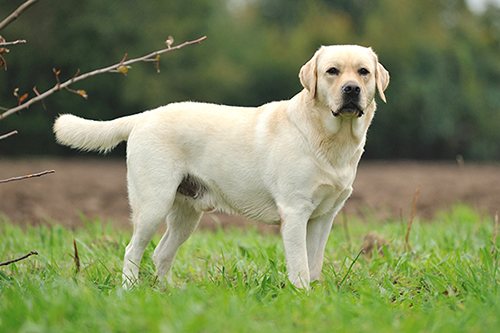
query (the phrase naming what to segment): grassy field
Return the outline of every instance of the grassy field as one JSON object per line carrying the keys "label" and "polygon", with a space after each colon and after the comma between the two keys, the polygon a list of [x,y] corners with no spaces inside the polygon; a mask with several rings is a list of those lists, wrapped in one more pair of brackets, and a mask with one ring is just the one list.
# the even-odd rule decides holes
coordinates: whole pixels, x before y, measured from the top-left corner
{"label": "grassy field", "polygon": [[[439,214],[433,221],[414,221],[409,238],[410,250],[405,247],[406,226],[400,221],[372,221],[367,216],[364,221],[349,216],[347,229],[337,220],[328,243],[322,279],[314,284],[309,292],[294,289],[287,281],[282,244],[279,235],[263,235],[253,231],[228,230],[215,232],[197,231],[181,249],[174,266],[175,286],[155,283],[152,252],[159,239],[158,235],[147,249],[141,268],[141,284],[129,292],[120,287],[120,273],[124,248],[131,236],[129,231],[114,230],[110,225],[87,221],[85,229],[69,230],[57,225],[22,228],[4,219],[0,223],[0,262],[19,257],[33,250],[40,254],[0,268],[0,332],[303,332],[492,332],[500,330],[499,248],[493,245],[495,227],[493,217],[480,214],[466,206],[457,206],[453,210]],[[387,242],[380,251],[374,250],[368,254],[359,254],[364,235],[374,231]],[[77,246],[80,269],[76,265],[73,238]]]}

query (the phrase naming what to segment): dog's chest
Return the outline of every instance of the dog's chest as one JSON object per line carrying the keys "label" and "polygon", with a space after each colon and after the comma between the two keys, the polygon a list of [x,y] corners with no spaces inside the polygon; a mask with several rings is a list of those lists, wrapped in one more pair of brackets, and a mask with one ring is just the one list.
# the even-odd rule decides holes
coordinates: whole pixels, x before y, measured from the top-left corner
{"label": "dog's chest", "polygon": [[315,199],[318,203],[311,215],[311,218],[315,218],[326,214],[333,211],[337,211],[343,206],[345,202],[352,192],[352,187],[347,187],[342,189],[334,188],[330,186],[324,186],[317,195]]}
{"label": "dog's chest", "polygon": [[352,185],[355,178],[356,168],[348,167],[342,168],[330,168],[324,169],[319,173],[312,199],[316,207],[311,216],[311,218],[323,215],[333,210],[340,209],[352,192]]}

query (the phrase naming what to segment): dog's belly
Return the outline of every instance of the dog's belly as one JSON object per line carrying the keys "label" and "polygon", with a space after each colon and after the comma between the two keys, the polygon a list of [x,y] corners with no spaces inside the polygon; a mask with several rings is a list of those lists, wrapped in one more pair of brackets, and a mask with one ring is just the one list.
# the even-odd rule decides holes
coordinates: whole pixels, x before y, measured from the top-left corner
{"label": "dog's belly", "polygon": [[192,204],[195,209],[205,212],[221,211],[226,213],[242,215],[250,219],[272,225],[281,223],[276,203],[268,193],[256,191],[247,190],[243,193],[227,191],[223,191],[215,185],[210,185],[191,175],[186,175],[177,189],[177,194],[190,198]]}
{"label": "dog's belly", "polygon": [[192,198],[193,206],[197,209],[206,212],[218,211],[233,214],[240,215],[258,222],[260,222],[271,225],[280,225],[280,220],[277,208],[274,202],[260,198],[251,202],[246,201],[240,202],[237,200],[227,200],[219,195],[210,192],[200,198]]}
{"label": "dog's belly", "polygon": [[246,201],[242,201],[233,203],[230,208],[237,213],[255,221],[256,221],[271,225],[280,225],[280,219],[277,207],[274,201],[270,198],[263,195],[261,195],[256,198],[257,199],[250,202]]}

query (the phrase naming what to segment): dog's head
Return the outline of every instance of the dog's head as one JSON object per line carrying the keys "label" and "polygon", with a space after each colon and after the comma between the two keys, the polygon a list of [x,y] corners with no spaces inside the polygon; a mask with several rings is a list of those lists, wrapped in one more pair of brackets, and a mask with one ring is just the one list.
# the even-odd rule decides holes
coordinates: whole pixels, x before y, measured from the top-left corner
{"label": "dog's head", "polygon": [[378,58],[372,49],[354,45],[337,45],[333,46],[323,46],[316,52],[312,59],[301,68],[299,76],[302,84],[308,92],[310,98],[329,108],[334,116],[347,115],[361,117],[373,101],[377,88],[382,101],[386,101],[384,92],[389,82],[389,72],[378,62]]}

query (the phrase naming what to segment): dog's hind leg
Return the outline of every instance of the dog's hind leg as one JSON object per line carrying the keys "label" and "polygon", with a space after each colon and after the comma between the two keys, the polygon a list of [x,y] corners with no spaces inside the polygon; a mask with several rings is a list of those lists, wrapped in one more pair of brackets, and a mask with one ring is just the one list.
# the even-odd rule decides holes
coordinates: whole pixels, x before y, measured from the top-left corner
{"label": "dog's hind leg", "polygon": [[197,227],[201,217],[202,212],[194,208],[190,203],[188,197],[178,194],[175,199],[174,203],[167,217],[167,229],[161,240],[154,251],[154,260],[157,271],[157,276],[161,282],[167,274],[167,282],[172,283],[171,274],[171,268],[179,248],[190,236]]}
{"label": "dog's hind leg", "polygon": [[[172,173],[165,173],[171,175],[168,178],[154,173],[154,171],[144,169],[140,170],[129,168],[128,180],[130,205],[132,209],[132,218],[134,231],[130,242],[127,246],[125,251],[123,271],[123,284],[125,288],[129,287],[136,283],[138,277],[139,267],[145,249],[161,225],[164,223],[169,212],[172,207],[176,194],[176,185],[171,185],[180,182],[180,174],[178,181]],[[132,175],[134,171],[142,172],[148,174],[148,178],[142,177],[141,182],[137,182],[138,177],[136,173]]]}
{"label": "dog's hind leg", "polygon": [[141,207],[141,209],[137,211],[133,211],[133,219],[134,231],[130,242],[127,246],[125,251],[123,271],[123,284],[124,288],[130,287],[136,283],[138,278],[139,268],[145,249],[159,228],[165,220],[167,213],[166,209],[161,212],[157,210],[162,210],[163,204],[159,206],[158,204],[147,207]]}

